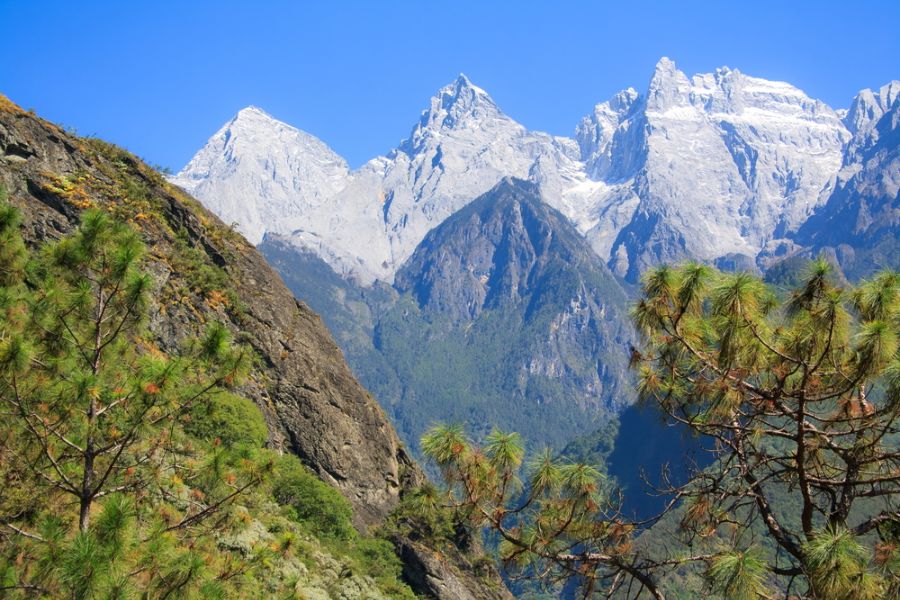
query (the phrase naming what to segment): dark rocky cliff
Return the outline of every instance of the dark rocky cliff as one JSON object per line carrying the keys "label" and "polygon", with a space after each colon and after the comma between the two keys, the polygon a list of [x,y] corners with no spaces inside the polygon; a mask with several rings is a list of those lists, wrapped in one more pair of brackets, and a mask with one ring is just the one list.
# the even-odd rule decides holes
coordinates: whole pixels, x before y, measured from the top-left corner
{"label": "dark rocky cliff", "polygon": [[[157,287],[149,328],[163,351],[177,347],[189,333],[196,333],[210,320],[222,321],[258,354],[258,366],[241,392],[261,407],[270,426],[270,445],[299,455],[322,479],[338,488],[353,504],[357,527],[366,528],[380,524],[398,503],[402,494],[424,480],[421,470],[407,455],[383,410],[353,376],[342,355],[318,316],[295,298],[261,256],[249,243],[131,154],[99,140],[75,137],[19,108],[0,95],[0,184],[7,190],[10,202],[23,212],[26,240],[33,245],[66,233],[76,226],[81,210],[96,206],[132,223],[141,231],[150,251],[146,268],[154,275]],[[504,589],[487,584],[467,571],[462,557],[455,567],[440,558],[434,579],[460,580],[470,596],[452,595],[423,581],[416,591],[440,598],[506,598]],[[421,574],[423,560],[408,560],[411,581]]]}

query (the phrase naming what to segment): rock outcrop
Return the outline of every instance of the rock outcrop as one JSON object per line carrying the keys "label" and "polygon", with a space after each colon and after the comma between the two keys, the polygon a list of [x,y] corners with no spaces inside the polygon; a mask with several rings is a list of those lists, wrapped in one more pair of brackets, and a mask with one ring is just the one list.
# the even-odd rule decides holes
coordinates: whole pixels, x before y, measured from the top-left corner
{"label": "rock outcrop", "polygon": [[845,153],[843,164],[832,188],[826,190],[827,200],[798,231],[794,240],[811,254],[824,252],[835,260],[849,278],[855,280],[885,268],[896,268],[900,262],[900,241],[897,234],[900,223],[900,81],[894,81],[876,91],[864,90],[858,94],[844,120],[853,135]]}

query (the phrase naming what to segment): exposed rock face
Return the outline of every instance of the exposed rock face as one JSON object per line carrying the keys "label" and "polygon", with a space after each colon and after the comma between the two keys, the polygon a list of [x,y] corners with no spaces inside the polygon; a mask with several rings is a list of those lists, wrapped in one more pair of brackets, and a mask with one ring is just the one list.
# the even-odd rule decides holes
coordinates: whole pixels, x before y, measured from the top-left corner
{"label": "exposed rock face", "polygon": [[462,556],[456,556],[454,562],[457,566],[451,569],[446,569],[446,559],[426,546],[410,540],[399,541],[400,554],[404,564],[404,576],[417,589],[428,590],[429,595],[437,600],[512,600],[513,597],[505,587],[485,584],[485,578],[489,581],[500,581],[492,566],[480,567],[486,573],[477,573],[475,567]]}
{"label": "exposed rock face", "polygon": [[[186,336],[197,334],[210,319],[224,322],[242,342],[250,345],[259,356],[259,365],[241,392],[262,407],[270,426],[271,444],[298,454],[321,478],[336,487],[353,503],[357,525],[364,528],[380,523],[398,503],[401,493],[423,481],[421,472],[402,447],[393,428],[372,396],[355,380],[342,355],[318,316],[295,298],[255,248],[194,201],[128,153],[99,141],[72,137],[55,126],[24,112],[0,95],[0,182],[7,190],[10,201],[23,211],[25,239],[32,245],[58,237],[75,227],[82,209],[95,206],[133,221],[149,247],[146,267],[157,280],[156,304],[148,326],[163,350],[175,350]],[[223,290],[203,290],[192,279],[199,268],[221,274]],[[224,301],[218,292],[234,291],[233,301]]]}
{"label": "exposed rock face", "polygon": [[900,243],[896,237],[900,225],[900,92],[900,81],[894,81],[877,91],[863,90],[855,99],[844,121],[854,134],[845,154],[843,165],[826,203],[800,229],[794,241],[815,253],[823,251],[834,256],[849,279],[858,279],[883,268],[896,268],[900,262]]}

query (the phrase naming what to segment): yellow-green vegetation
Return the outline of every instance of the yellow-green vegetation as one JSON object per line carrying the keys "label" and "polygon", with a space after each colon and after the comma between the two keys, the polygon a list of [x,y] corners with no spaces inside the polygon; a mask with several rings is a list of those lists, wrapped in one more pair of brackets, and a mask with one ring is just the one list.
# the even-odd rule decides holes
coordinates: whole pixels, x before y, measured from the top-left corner
{"label": "yellow-green vegetation", "polygon": [[388,542],[362,536],[352,528],[349,503],[308,471],[294,456],[281,456],[264,446],[268,434],[259,409],[235,391],[252,367],[249,350],[233,342],[226,328],[212,322],[200,338],[186,340],[179,353],[162,354],[151,340],[145,326],[152,281],[141,269],[145,250],[135,229],[99,211],[84,212],[77,231],[30,256],[19,233],[19,213],[0,196],[0,569],[0,596],[12,598],[405,598],[413,595],[399,579],[400,564]]}
{"label": "yellow-green vegetation", "polygon": [[61,177],[50,173],[46,174],[47,180],[42,187],[44,190],[64,199],[73,206],[80,209],[93,208],[95,204],[88,194],[86,186],[88,180],[88,176],[83,174],[67,177]]}
{"label": "yellow-green vegetation", "polygon": [[0,93],[0,110],[14,114],[22,114],[26,112],[4,95]]}
{"label": "yellow-green vegetation", "polygon": [[[523,479],[524,451],[518,435],[494,431],[479,448],[457,427],[437,426],[422,438],[423,451],[439,466],[448,485],[445,498],[471,523],[492,529],[500,539],[501,559],[524,574],[553,582],[575,578],[586,592],[630,596],[629,588],[659,600],[704,594],[727,599],[790,597],[853,600],[900,597],[900,515],[895,507],[900,496],[900,424],[900,274],[884,271],[853,289],[838,286],[826,261],[813,262],[795,289],[781,299],[759,279],[746,273],[723,274],[701,264],[652,269],[646,276],[633,319],[645,342],[632,356],[643,401],[653,403],[670,420],[714,441],[716,458],[712,466],[694,473],[690,482],[665,490],[681,503],[653,520],[629,522],[597,470],[545,454],[527,465]],[[639,537],[655,521],[671,525],[668,536]],[[690,590],[671,583],[696,575],[703,579]]]}
{"label": "yellow-green vegetation", "polygon": [[273,483],[273,493],[276,500],[290,511],[294,520],[303,523],[318,534],[331,539],[348,540],[354,536],[354,531],[350,523],[352,513],[351,504],[332,488],[313,484],[315,477],[299,465],[286,464]]}
{"label": "yellow-green vegetation", "polygon": [[151,168],[126,150],[97,138],[76,138],[82,150],[91,156],[95,171],[81,170],[63,176],[52,173],[43,173],[40,188],[81,211],[103,205],[103,210],[118,220],[127,223],[139,232],[150,227],[170,240],[173,245],[167,254],[160,257],[168,263],[175,275],[161,292],[160,304],[164,310],[167,303],[178,303],[190,306],[196,296],[215,310],[221,310],[239,322],[246,308],[231,288],[228,275],[222,266],[211,261],[208,256],[187,233],[182,226],[173,224],[164,216],[170,207],[163,205],[165,196],[158,192],[162,190],[178,199],[180,204],[189,208],[205,228],[206,233],[226,259],[232,258],[224,241],[236,242],[241,238],[234,232],[224,227],[208,227],[202,209],[195,201],[167,182],[160,172]]}
{"label": "yellow-green vegetation", "polygon": [[252,401],[240,396],[226,392],[221,392],[207,402],[195,405],[183,418],[185,431],[200,439],[229,447],[245,446],[254,447],[261,447],[265,445],[268,435],[268,429],[262,414]]}
{"label": "yellow-green vegetation", "polygon": [[183,297],[195,294],[203,298],[207,305],[215,309],[221,308],[238,320],[245,310],[243,304],[229,285],[229,278],[224,269],[210,262],[204,252],[191,244],[184,229],[177,232],[169,262],[172,269],[180,275],[180,281],[184,283],[175,292],[176,297]]}

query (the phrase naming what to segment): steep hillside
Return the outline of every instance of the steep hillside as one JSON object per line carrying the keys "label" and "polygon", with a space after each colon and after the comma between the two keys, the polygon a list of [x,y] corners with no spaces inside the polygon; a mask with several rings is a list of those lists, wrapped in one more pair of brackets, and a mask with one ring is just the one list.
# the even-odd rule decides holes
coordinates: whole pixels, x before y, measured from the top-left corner
{"label": "steep hillside", "polygon": [[7,110],[0,113],[0,148],[4,156],[2,180],[14,205],[23,210],[27,239],[33,242],[55,238],[70,230],[82,208],[101,207],[136,224],[143,232],[152,253],[150,267],[159,281],[158,317],[150,324],[164,349],[175,349],[183,337],[213,319],[223,320],[258,352],[262,368],[243,392],[267,413],[273,445],[296,452],[327,481],[342,490],[356,507],[360,525],[376,524],[398,501],[403,477],[415,477],[415,471],[382,410],[364,388],[357,383],[318,316],[296,300],[255,249],[198,204],[129,155],[99,140],[74,138],[29,114]]}
{"label": "steep hillside", "polygon": [[[424,480],[420,470],[407,456],[386,416],[370,394],[357,382],[321,320],[305,305],[297,301],[253,246],[131,154],[99,140],[75,137],[21,109],[0,96],[0,182],[23,215],[25,239],[31,246],[70,233],[85,208],[99,208],[139,229],[149,249],[148,264],[156,289],[149,328],[162,352],[176,352],[185,337],[197,334],[208,321],[222,321],[237,338],[254,350],[258,360],[248,382],[238,391],[262,409],[269,427],[269,446],[298,455],[321,479],[339,489],[352,504],[355,525],[364,531],[384,522],[404,494]],[[458,568],[429,554],[433,571],[476,598],[503,597],[503,591],[473,575],[460,555]],[[439,588],[424,580],[420,592],[446,598]],[[421,560],[407,560],[410,574],[421,572]]]}
{"label": "steep hillside", "polygon": [[531,444],[561,448],[572,436],[598,428],[619,408],[630,402],[626,371],[630,331],[625,322],[625,292],[571,224],[561,214],[542,202],[536,185],[507,178],[429,233],[400,272],[392,289],[384,287],[362,288],[351,285],[311,257],[274,240],[264,242],[260,248],[300,298],[306,298],[322,311],[361,379],[381,398],[405,440],[417,448],[418,438],[432,421],[464,421],[476,435],[485,435],[493,427],[520,431]]}

